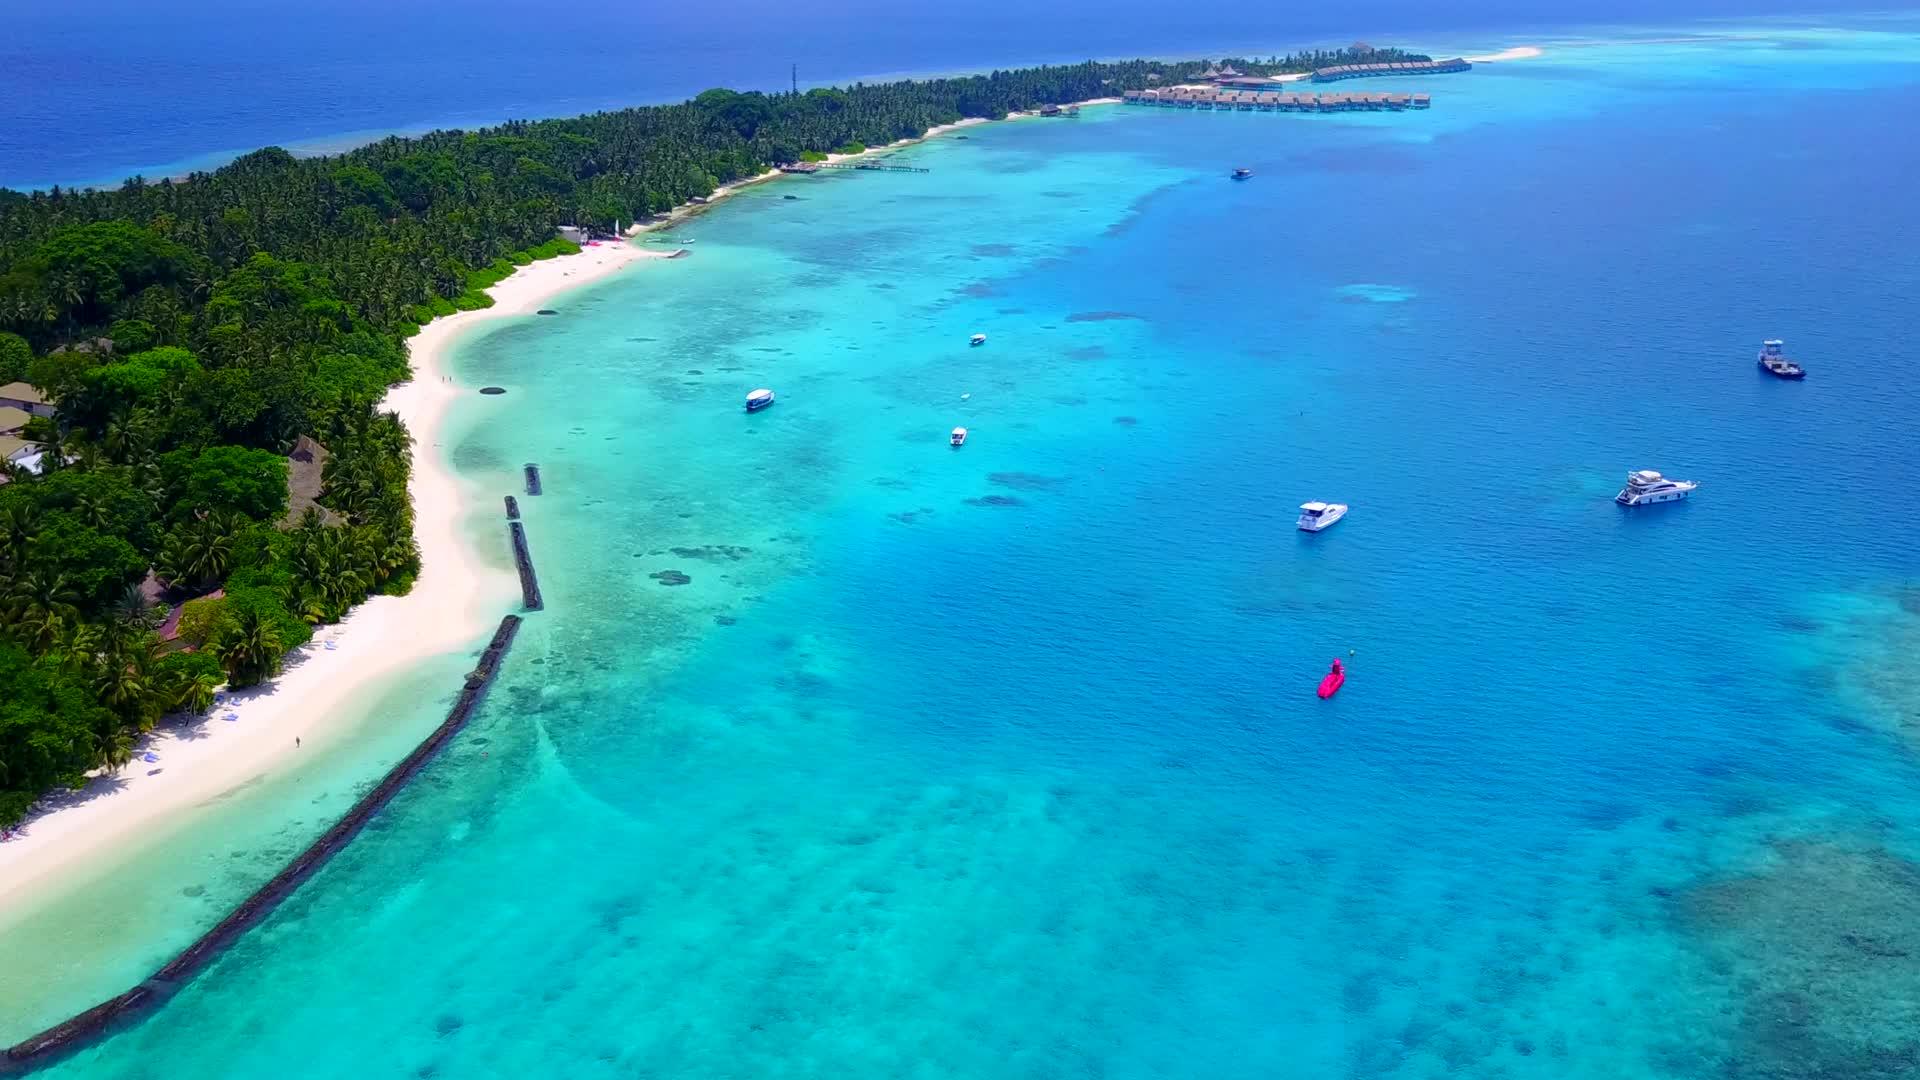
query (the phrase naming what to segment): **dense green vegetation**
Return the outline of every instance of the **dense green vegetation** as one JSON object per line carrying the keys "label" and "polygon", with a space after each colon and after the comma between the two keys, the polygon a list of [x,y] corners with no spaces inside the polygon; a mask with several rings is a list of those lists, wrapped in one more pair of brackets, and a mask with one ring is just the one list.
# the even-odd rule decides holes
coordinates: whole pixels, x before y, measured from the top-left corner
{"label": "dense green vegetation", "polygon": [[[17,820],[41,792],[126,760],[135,735],[175,708],[205,708],[221,680],[242,686],[272,676],[284,652],[373,592],[405,592],[418,570],[406,489],[409,437],[396,418],[375,411],[387,386],[408,376],[403,339],[432,317],[490,304],[483,290],[525,262],[577,250],[554,235],[561,223],[604,229],[661,213],[775,164],[918,136],[934,125],[1198,78],[1210,63],[1129,61],[994,72],[989,75],[769,95],[713,89],[686,103],[381,141],[336,157],[302,159],[268,148],[180,182],[131,180],[115,191],[0,192],[0,383],[25,377],[58,403],[58,416],[26,431],[47,446],[45,475],[13,474],[0,498],[0,825]],[[317,511],[287,522],[287,452],[305,435],[330,450]],[[1409,54],[1336,52],[1222,61],[1250,74]],[[150,572],[170,603],[224,591],[186,605],[177,640],[163,644],[153,631],[164,611],[140,591]]]}

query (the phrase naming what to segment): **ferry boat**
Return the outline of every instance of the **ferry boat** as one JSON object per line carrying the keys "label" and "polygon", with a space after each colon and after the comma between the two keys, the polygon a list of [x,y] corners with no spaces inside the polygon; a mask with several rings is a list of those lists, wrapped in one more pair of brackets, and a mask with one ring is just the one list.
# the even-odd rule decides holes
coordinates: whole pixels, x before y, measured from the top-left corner
{"label": "ferry boat", "polygon": [[984,344],[988,337],[983,333],[976,333],[971,336],[970,341],[970,346],[979,346]]}
{"label": "ferry boat", "polygon": [[1806,373],[1801,366],[1785,357],[1784,352],[1784,341],[1779,339],[1770,339],[1765,341],[1758,355],[1758,366],[1762,371],[1779,378],[1793,380],[1804,379]]}
{"label": "ferry boat", "polygon": [[1301,512],[1296,524],[1301,531],[1316,532],[1322,531],[1341,519],[1349,510],[1348,505],[1312,501],[1300,505]]}
{"label": "ferry boat", "polygon": [[759,411],[772,405],[775,399],[774,393],[771,389],[762,388],[751,391],[747,396],[745,402],[746,411],[751,412]]}
{"label": "ferry boat", "polygon": [[1655,470],[1630,471],[1627,477],[1627,486],[1616,495],[1616,503],[1630,507],[1685,500],[1698,486],[1697,482],[1667,479]]}
{"label": "ferry boat", "polygon": [[965,427],[957,427],[952,430],[950,437],[950,445],[954,447],[959,447],[963,445],[967,438],[968,432]]}
{"label": "ferry boat", "polygon": [[1235,180],[1244,180],[1249,178],[1254,174],[1250,168],[1236,168],[1230,177]]}

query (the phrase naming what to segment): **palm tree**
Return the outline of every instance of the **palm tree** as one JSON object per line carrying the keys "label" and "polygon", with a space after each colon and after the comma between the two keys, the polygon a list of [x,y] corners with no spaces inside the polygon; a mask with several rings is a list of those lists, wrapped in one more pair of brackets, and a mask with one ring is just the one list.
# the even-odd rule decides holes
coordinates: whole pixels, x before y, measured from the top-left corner
{"label": "palm tree", "polygon": [[148,731],[177,697],[176,689],[167,685],[156,668],[151,638],[126,645],[110,655],[96,683],[96,692],[101,703],[114,710],[126,724],[142,731]]}
{"label": "palm tree", "polygon": [[102,653],[109,650],[102,629],[99,625],[82,622],[75,622],[64,628],[59,640],[48,650],[48,655],[77,670],[87,670],[96,665]]}
{"label": "palm tree", "polygon": [[172,708],[189,711],[197,714],[204,713],[211,709],[215,701],[214,695],[221,683],[219,677],[206,673],[200,673],[186,679],[173,689]]}
{"label": "palm tree", "polygon": [[95,754],[100,763],[116,771],[130,762],[133,756],[134,738],[132,731],[119,725],[116,717],[109,713],[102,716],[94,733]]}
{"label": "palm tree", "polygon": [[250,608],[238,613],[234,625],[219,644],[218,654],[229,675],[229,684],[236,686],[247,686],[260,682],[274,673],[284,652],[278,628]]}
{"label": "palm tree", "polygon": [[155,568],[159,575],[170,582],[192,589],[197,589],[225,577],[231,567],[235,529],[230,518],[218,516],[188,522],[167,535],[155,557]]}
{"label": "palm tree", "polygon": [[113,612],[116,619],[130,626],[142,629],[151,629],[161,620],[159,606],[150,600],[140,582],[127,585],[115,602]]}
{"label": "palm tree", "polygon": [[309,583],[302,583],[296,586],[294,595],[289,605],[291,611],[309,625],[316,625],[329,620],[333,612],[324,595]]}
{"label": "palm tree", "polygon": [[37,506],[27,502],[20,502],[0,512],[0,562],[18,566],[24,562],[30,544],[40,527],[40,512]]}
{"label": "palm tree", "polygon": [[81,496],[76,502],[72,511],[82,522],[98,530],[108,530],[113,520],[113,508],[108,499],[92,493]]}
{"label": "palm tree", "polygon": [[8,599],[8,620],[14,624],[23,638],[37,650],[58,639],[64,622],[78,619],[76,605],[78,596],[64,575],[42,570],[31,570],[17,578]]}

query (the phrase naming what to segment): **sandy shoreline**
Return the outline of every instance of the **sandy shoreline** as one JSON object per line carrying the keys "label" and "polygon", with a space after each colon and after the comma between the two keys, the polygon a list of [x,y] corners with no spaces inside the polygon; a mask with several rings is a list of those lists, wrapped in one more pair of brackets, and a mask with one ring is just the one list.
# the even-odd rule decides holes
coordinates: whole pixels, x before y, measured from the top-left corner
{"label": "sandy shoreline", "polygon": [[1495,53],[1465,57],[1469,63],[1488,63],[1537,58],[1545,54],[1543,49],[1533,46],[1520,46],[1506,49]]}
{"label": "sandy shoreline", "polygon": [[[112,861],[114,854],[240,788],[265,781],[298,764],[296,738],[312,744],[341,733],[343,713],[354,720],[377,688],[427,659],[479,647],[501,613],[517,607],[517,581],[505,566],[491,566],[465,541],[460,524],[469,511],[460,482],[447,466],[439,439],[446,412],[463,389],[448,376],[449,349],[467,330],[490,320],[531,314],[552,297],[650,259],[666,258],[678,248],[647,249],[637,240],[586,247],[581,253],[526,265],[491,289],[494,307],[435,319],[408,343],[415,379],[392,388],[383,405],[401,416],[415,440],[411,489],[423,569],[414,591],[406,597],[374,597],[287,658],[287,670],[270,684],[237,693],[203,719],[164,727],[141,740],[134,763],[75,792],[55,794],[0,846],[0,924]],[[702,202],[686,204],[629,230],[632,235],[669,229],[755,184],[784,175],[772,170],[721,186]],[[829,154],[829,163],[882,155],[992,120],[968,118],[856,154]],[[1120,98],[1104,97],[1075,103],[1083,107],[1120,103]],[[235,723],[221,719],[230,709],[241,716]],[[148,751],[160,757],[154,764],[139,760]],[[1013,113],[1010,121],[1039,114]]]}
{"label": "sandy shoreline", "polygon": [[[469,329],[488,320],[531,313],[553,296],[667,252],[647,252],[634,245],[612,244],[525,266],[490,290],[496,306],[436,319],[409,342],[415,379],[392,388],[383,406],[400,415],[415,439],[410,484],[423,571],[409,596],[371,598],[333,627],[319,627],[313,642],[289,655],[285,672],[272,683],[233,694],[207,718],[164,727],[142,739],[135,761],[118,773],[96,778],[78,792],[56,794],[0,847],[0,915],[57,894],[62,884],[99,869],[118,852],[234,791],[299,766],[295,738],[314,747],[357,720],[379,686],[427,659],[479,647],[501,613],[518,607],[517,581],[509,570],[487,564],[465,539],[461,521],[469,510],[461,483],[446,465],[440,441],[444,417],[463,388],[448,381],[449,347]],[[149,750],[160,758],[155,764],[139,760]],[[239,721],[221,719],[231,709]]]}
{"label": "sandy shoreline", "polygon": [[[584,247],[580,254],[535,262],[489,289],[494,307],[437,318],[408,342],[415,378],[390,390],[383,406],[399,415],[415,438],[411,487],[423,570],[413,592],[404,597],[374,597],[287,657],[286,671],[271,683],[232,695],[205,718],[164,726],[140,741],[134,762],[117,773],[96,777],[80,790],[52,795],[0,847],[0,924],[112,861],[115,852],[182,820],[240,787],[267,781],[298,762],[295,738],[312,745],[338,732],[342,711],[351,716],[381,684],[430,658],[479,646],[502,612],[517,608],[517,582],[508,570],[488,565],[462,536],[461,520],[468,511],[460,482],[447,467],[439,440],[444,416],[463,389],[448,380],[449,349],[468,329],[490,320],[531,314],[554,296],[610,275],[638,262],[669,257],[678,249],[647,249],[637,240]],[[723,185],[701,202],[686,204],[629,230],[633,235],[670,229],[749,186],[783,176],[777,169]],[[971,117],[857,154],[829,154],[829,163],[883,154],[989,121]],[[139,760],[147,751],[159,756],[155,764]],[[1105,104],[1119,99],[1095,99],[1082,105]],[[221,719],[231,709],[239,721]]]}

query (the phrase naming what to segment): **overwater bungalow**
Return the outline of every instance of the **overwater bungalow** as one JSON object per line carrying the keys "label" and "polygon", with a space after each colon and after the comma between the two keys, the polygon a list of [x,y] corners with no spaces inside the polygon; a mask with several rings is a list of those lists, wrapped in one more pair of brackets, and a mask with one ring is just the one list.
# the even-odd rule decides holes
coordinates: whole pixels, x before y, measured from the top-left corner
{"label": "overwater bungalow", "polygon": [[1325,82],[1356,78],[1393,75],[1416,75],[1464,72],[1471,69],[1471,63],[1462,57],[1446,60],[1432,60],[1428,61],[1338,65],[1316,70],[1311,77],[1317,82]]}
{"label": "overwater bungalow", "polygon": [[[1258,91],[1183,87],[1163,90],[1131,90],[1123,93],[1125,103],[1177,108],[1238,111],[1295,112],[1401,111],[1408,109],[1425,109],[1431,106],[1430,95],[1403,93],[1298,93],[1267,89]],[[811,171],[816,167],[804,163],[785,167],[792,171]]]}

